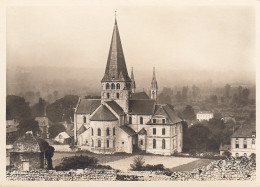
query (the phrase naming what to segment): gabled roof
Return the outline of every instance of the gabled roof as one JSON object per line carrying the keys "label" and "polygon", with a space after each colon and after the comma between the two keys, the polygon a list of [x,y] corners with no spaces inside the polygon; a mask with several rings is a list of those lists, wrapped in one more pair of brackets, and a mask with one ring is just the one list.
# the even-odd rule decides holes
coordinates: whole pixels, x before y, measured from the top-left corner
{"label": "gabled roof", "polygon": [[62,132],[58,134],[55,138],[59,136],[61,136],[65,139],[70,138],[70,135],[66,132]]}
{"label": "gabled roof", "polygon": [[[157,104],[155,108],[155,112],[152,118],[157,116],[164,117],[168,119],[168,122],[165,124],[169,123],[167,124],[173,124],[183,121],[178,115],[176,111],[174,109],[172,105],[166,104]],[[148,121],[147,124],[153,124],[152,119]]]}
{"label": "gabled roof", "polygon": [[101,81],[101,82],[110,81],[128,81],[130,82],[131,80],[128,74],[122,47],[121,41],[117,24],[117,22],[115,19],[115,23],[112,38],[109,53],[108,57],[107,62],[105,73],[103,78]]}
{"label": "gabled roof", "polygon": [[87,130],[85,126],[83,125],[78,129],[77,133],[80,134],[81,134]]}
{"label": "gabled roof", "polygon": [[101,105],[99,108],[93,115],[90,119],[92,121],[115,121],[119,119],[104,105]]}
{"label": "gabled roof", "polygon": [[256,129],[255,125],[243,125],[238,129],[236,130],[232,136],[234,138],[239,138],[239,137],[243,138],[252,137],[252,135],[256,135]]}
{"label": "gabled roof", "polygon": [[138,92],[136,93],[132,93],[130,99],[131,100],[139,100],[150,99],[148,95],[147,96],[146,92]]}
{"label": "gabled roof", "polygon": [[106,101],[106,102],[109,106],[110,107],[119,115],[125,114],[124,113],[124,112],[122,108],[114,101],[113,100],[111,101]]}
{"label": "gabled roof", "polygon": [[140,135],[146,135],[147,133],[147,131],[143,128],[137,133]]}
{"label": "gabled roof", "polygon": [[152,115],[154,113],[155,103],[155,102],[156,101],[148,99],[150,100],[129,100],[129,114],[135,114]]}
{"label": "gabled roof", "polygon": [[101,104],[101,100],[99,99],[81,99],[78,107],[76,113],[79,114],[92,114],[100,105]]}
{"label": "gabled roof", "polygon": [[124,126],[120,126],[121,129],[129,135],[132,136],[136,134],[136,133],[133,129],[126,125],[122,125]]}

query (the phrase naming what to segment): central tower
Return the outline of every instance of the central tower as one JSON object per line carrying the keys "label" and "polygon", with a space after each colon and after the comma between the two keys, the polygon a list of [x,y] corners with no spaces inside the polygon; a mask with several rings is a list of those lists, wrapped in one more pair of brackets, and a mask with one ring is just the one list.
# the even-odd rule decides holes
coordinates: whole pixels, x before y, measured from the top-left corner
{"label": "central tower", "polygon": [[105,73],[104,76],[101,81],[102,89],[101,94],[101,98],[102,102],[110,100],[113,100],[117,102],[122,108],[126,113],[128,113],[129,105],[129,99],[131,92],[131,80],[128,74],[128,73],[123,52],[123,50],[119,33],[117,22],[116,18],[115,20],[114,29],[113,31],[112,38],[110,46]]}

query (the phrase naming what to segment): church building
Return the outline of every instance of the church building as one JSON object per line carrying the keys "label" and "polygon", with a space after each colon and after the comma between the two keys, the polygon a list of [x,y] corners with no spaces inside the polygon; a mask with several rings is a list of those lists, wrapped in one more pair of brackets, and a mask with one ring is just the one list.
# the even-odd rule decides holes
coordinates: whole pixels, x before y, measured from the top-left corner
{"label": "church building", "polygon": [[144,151],[148,153],[167,155],[171,155],[175,152],[181,152],[183,144],[182,127],[182,119],[177,114],[172,105],[168,104],[157,104],[158,87],[154,68],[150,89],[150,97],[144,92],[136,92],[136,87],[133,70],[132,68],[131,77],[129,77],[120,38],[117,21],[115,20],[114,28],[104,76],[101,80],[101,99],[91,99],[79,98],[74,115],[74,143],[82,150],[87,150],[95,153],[104,154],[112,154],[118,152],[132,153],[135,151]]}

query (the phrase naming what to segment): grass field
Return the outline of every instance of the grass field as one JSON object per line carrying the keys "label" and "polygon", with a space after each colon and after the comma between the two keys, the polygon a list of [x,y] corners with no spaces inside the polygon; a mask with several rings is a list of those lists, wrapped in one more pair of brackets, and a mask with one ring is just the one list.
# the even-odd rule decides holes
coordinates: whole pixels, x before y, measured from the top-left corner
{"label": "grass field", "polygon": [[175,167],[171,168],[171,171],[191,171],[195,169],[202,168],[200,167],[206,166],[214,160],[211,159],[198,159],[200,160],[196,160],[189,163],[185,164]]}

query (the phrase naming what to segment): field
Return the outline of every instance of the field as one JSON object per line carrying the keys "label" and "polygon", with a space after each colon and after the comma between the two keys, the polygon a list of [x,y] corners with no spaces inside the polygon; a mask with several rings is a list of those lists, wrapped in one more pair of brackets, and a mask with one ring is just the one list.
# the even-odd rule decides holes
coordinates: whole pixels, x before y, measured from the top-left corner
{"label": "field", "polygon": [[[166,156],[150,155],[143,155],[143,156],[145,160],[145,164],[149,164],[153,165],[158,164],[162,164],[166,167],[171,169],[173,171],[188,171],[208,165],[213,160],[207,159],[194,158],[182,157]],[[97,157],[99,161],[99,164],[105,165],[109,165],[113,168],[115,169],[119,169],[123,171],[127,171],[130,167],[131,166],[129,165],[133,163],[133,159],[138,155],[125,154],[105,155],[101,155],[90,153],[61,153],[57,152],[54,154],[53,161],[53,165],[54,167],[58,165],[61,161],[63,157],[67,157],[77,155],[85,155]]]}

